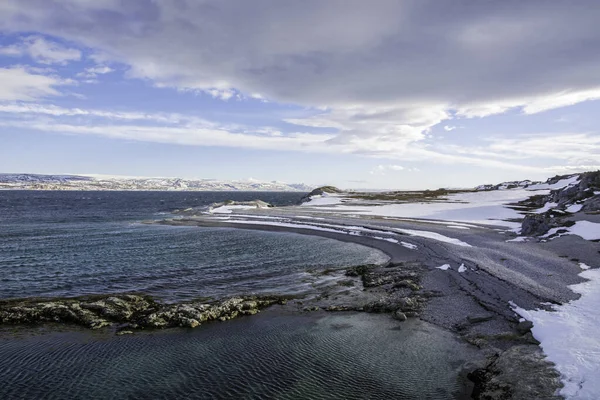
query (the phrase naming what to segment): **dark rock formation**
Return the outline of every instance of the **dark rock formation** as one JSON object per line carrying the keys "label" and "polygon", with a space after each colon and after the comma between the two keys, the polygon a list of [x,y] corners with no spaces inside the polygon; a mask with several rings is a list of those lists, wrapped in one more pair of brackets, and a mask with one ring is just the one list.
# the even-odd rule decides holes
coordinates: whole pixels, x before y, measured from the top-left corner
{"label": "dark rock formation", "polygon": [[343,193],[345,192],[333,186],[323,186],[313,190],[309,193],[301,198],[300,202],[302,203],[307,202],[311,200],[312,196],[320,196],[324,194],[324,193],[335,194]]}
{"label": "dark rock formation", "polygon": [[558,400],[563,398],[555,394],[562,386],[559,373],[553,369],[553,364],[545,359],[543,352],[538,346],[532,345],[515,346],[504,352],[493,356],[485,367],[477,369],[468,374],[468,378],[475,383],[472,398],[483,400],[524,400],[537,399]]}
{"label": "dark rock formation", "polygon": [[522,222],[521,235],[528,236],[535,236],[542,235],[546,233],[556,224],[556,220],[552,217],[544,213],[542,214],[530,214],[525,217]]}
{"label": "dark rock formation", "polygon": [[[553,190],[546,196],[537,195],[516,204],[529,210],[543,207],[547,203],[557,203],[553,208],[543,213],[526,215],[522,222],[521,235],[528,236],[537,236],[546,234],[551,228],[564,226],[568,226],[569,216],[568,207],[576,204],[581,205],[580,211],[588,213],[593,213],[600,212],[600,171],[580,173],[577,183],[560,189]],[[547,183],[552,184],[566,178],[572,177],[573,175],[567,176],[559,176],[549,179]]]}

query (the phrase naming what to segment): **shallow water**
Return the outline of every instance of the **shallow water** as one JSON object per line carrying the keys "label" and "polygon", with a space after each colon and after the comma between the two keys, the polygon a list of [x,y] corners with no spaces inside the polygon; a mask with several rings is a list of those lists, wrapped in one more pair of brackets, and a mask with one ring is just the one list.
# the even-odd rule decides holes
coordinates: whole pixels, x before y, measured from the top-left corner
{"label": "shallow water", "polygon": [[150,294],[167,301],[178,301],[201,297],[218,298],[241,294],[264,293],[294,294],[308,290],[319,280],[318,276],[306,274],[306,270],[385,262],[388,258],[382,253],[363,246],[310,236],[218,228],[176,227],[140,224],[141,219],[165,219],[173,209],[206,205],[218,201],[263,198],[275,204],[291,204],[302,195],[295,193],[230,193],[78,192],[0,192],[0,298],[39,296],[71,296],[87,294],[136,291]]}
{"label": "shallow water", "polygon": [[0,371],[4,382],[0,389],[0,398],[97,399],[129,398],[266,399],[444,399],[459,398],[461,387],[457,379],[459,369],[464,362],[476,356],[476,350],[458,341],[450,334],[426,323],[418,321],[397,322],[388,316],[358,313],[290,313],[274,308],[252,317],[245,317],[222,323],[209,323],[193,330],[174,330],[120,337],[92,337],[90,333],[56,333],[33,337],[0,339]]}

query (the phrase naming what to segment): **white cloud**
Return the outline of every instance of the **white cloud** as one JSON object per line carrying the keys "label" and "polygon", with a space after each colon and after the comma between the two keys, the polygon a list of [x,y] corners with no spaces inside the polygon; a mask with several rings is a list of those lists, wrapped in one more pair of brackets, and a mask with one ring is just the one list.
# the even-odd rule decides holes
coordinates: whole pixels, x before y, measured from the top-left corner
{"label": "white cloud", "polygon": [[386,165],[380,164],[373,168],[370,172],[371,175],[386,175],[388,171],[389,172],[397,172],[401,171],[412,172],[417,172],[420,170],[419,169],[415,167],[411,167],[407,168],[399,165],[391,164]]}
{"label": "white cloud", "polygon": [[120,62],[130,66],[129,76],[147,79],[161,87],[203,91],[224,100],[260,93],[261,98],[327,109],[322,115],[290,122],[313,127],[321,126],[340,130],[334,141],[353,150],[374,153],[399,151],[423,140],[429,128],[454,116],[479,117],[502,113],[517,107],[528,114],[598,98],[600,55],[580,44],[600,41],[597,25],[600,10],[584,0],[576,4],[535,0],[508,5],[503,2],[483,2],[476,7],[452,2],[426,1],[418,2],[380,1],[373,3],[355,0],[310,1],[301,3],[258,1],[144,1],[135,2],[70,0],[60,4],[37,0],[3,0],[0,10],[5,17],[0,23],[0,29],[12,32],[34,30],[61,37],[93,49],[97,62]]}
{"label": "white cloud", "polygon": [[444,130],[449,132],[454,130],[458,128],[456,126],[452,126],[446,125],[444,126]]}
{"label": "white cloud", "polygon": [[39,36],[30,36],[21,39],[19,43],[4,47],[0,47],[0,55],[11,56],[15,57],[28,56],[38,63],[45,64],[55,64],[64,65],[71,61],[77,61],[81,59],[81,52],[76,49],[66,47],[58,43],[47,40]]}
{"label": "white cloud", "polygon": [[61,94],[55,87],[69,83],[57,77],[31,73],[25,67],[14,67],[12,68],[0,68],[0,101],[13,101],[20,100],[29,101],[50,96],[56,96]]}
{"label": "white cloud", "polygon": [[83,82],[90,83],[97,83],[96,79],[98,75],[102,75],[114,72],[114,69],[104,65],[101,65],[93,67],[87,68],[82,72],[77,73],[76,77],[84,78],[88,79]]}

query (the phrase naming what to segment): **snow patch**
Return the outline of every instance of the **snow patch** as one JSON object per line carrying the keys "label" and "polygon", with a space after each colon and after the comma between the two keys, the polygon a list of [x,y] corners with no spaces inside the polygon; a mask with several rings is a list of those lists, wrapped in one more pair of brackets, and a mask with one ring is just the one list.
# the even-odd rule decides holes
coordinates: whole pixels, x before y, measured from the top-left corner
{"label": "snow patch", "polygon": [[449,264],[445,264],[443,265],[435,268],[440,269],[445,271],[451,268]]}
{"label": "snow patch", "polygon": [[579,267],[583,270],[587,270],[591,268],[590,266],[585,264],[585,263],[580,262],[579,265]]}
{"label": "snow patch", "polygon": [[526,237],[521,236],[508,240],[505,241],[507,242],[526,242],[528,238],[529,237]]}
{"label": "snow patch", "polygon": [[532,330],[533,336],[538,340],[549,361],[555,363],[556,369],[560,372],[564,387],[560,390],[560,394],[571,400],[594,400],[599,398],[600,389],[600,336],[596,334],[600,328],[600,312],[598,306],[600,302],[600,269],[590,269],[578,274],[589,281],[569,286],[575,292],[581,294],[580,299],[555,307],[554,311],[536,310],[525,310],[512,303],[512,308],[517,314],[534,323]]}
{"label": "snow patch", "polygon": [[407,242],[401,241],[400,244],[404,247],[413,250],[415,250],[419,247],[415,245]]}
{"label": "snow patch", "polygon": [[577,221],[572,227],[568,228],[570,233],[581,237],[587,240],[600,240],[600,223],[595,223],[588,221]]}
{"label": "snow patch", "polygon": [[529,190],[552,190],[561,189],[575,184],[579,179],[579,174],[568,178],[563,179],[554,184],[546,184],[548,183],[532,185],[526,188]]}
{"label": "snow patch", "polygon": [[465,247],[472,247],[471,245],[458,239],[442,235],[438,233],[427,231],[414,230],[406,229],[394,229],[394,231],[405,233],[412,236],[422,237],[431,239],[460,246]]}
{"label": "snow patch", "polygon": [[550,210],[551,209],[552,209],[558,205],[558,203],[552,202],[548,202],[541,208],[533,211],[533,213],[540,214]]}
{"label": "snow patch", "polygon": [[458,272],[461,273],[466,272],[467,270],[466,266],[463,264],[461,264],[458,269]]}
{"label": "snow patch", "polygon": [[339,195],[323,192],[323,195],[315,195],[311,196],[309,201],[301,204],[301,206],[320,206],[337,205],[342,203],[342,199]]}
{"label": "snow patch", "polygon": [[575,204],[568,206],[566,209],[567,212],[571,213],[575,213],[580,211],[583,206],[582,204]]}

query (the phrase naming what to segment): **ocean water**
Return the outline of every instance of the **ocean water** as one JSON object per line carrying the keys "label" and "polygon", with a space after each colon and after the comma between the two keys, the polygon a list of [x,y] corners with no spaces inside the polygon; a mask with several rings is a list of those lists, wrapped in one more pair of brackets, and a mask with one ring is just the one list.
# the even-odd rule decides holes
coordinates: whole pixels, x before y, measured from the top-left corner
{"label": "ocean water", "polygon": [[458,341],[450,334],[422,321],[398,322],[386,315],[355,313],[292,313],[288,315],[273,307],[255,316],[207,324],[195,329],[178,329],[118,337],[78,332],[63,332],[13,339],[0,337],[0,372],[3,383],[0,387],[0,399],[13,399],[256,399],[424,399],[443,400],[468,398],[464,392],[464,386],[457,377],[464,362],[476,356],[474,348]]}
{"label": "ocean water", "polygon": [[[399,399],[466,399],[459,372],[465,362],[478,357],[477,351],[448,333],[422,321],[397,322],[388,315],[353,313],[300,312],[288,307],[274,306],[252,317],[242,317],[230,321],[206,323],[195,329],[171,329],[116,337],[110,330],[88,331],[70,327],[0,327],[0,399]],[[229,229],[144,225],[141,220],[167,218],[173,209],[204,205],[220,201],[261,199],[279,205],[295,204],[300,196],[294,193],[19,192],[0,191],[0,297],[5,298],[37,296],[70,296],[92,293],[139,291],[149,293],[165,301],[180,301],[200,297],[223,297],[246,293],[298,293],[314,290],[322,277],[311,270],[387,261],[385,254],[363,246],[304,235]]]}
{"label": "ocean water", "polygon": [[142,220],[167,218],[173,210],[228,200],[247,201],[259,198],[275,205],[295,204],[302,195],[298,193],[211,192],[68,192],[0,191],[0,298],[71,296],[100,293],[141,292],[153,295],[165,301],[182,301],[201,297],[218,298],[243,294],[295,294],[308,291],[318,283],[319,276],[305,271],[387,261],[387,256],[367,247],[321,238],[288,233],[276,233],[220,228],[179,227],[141,224]]}

